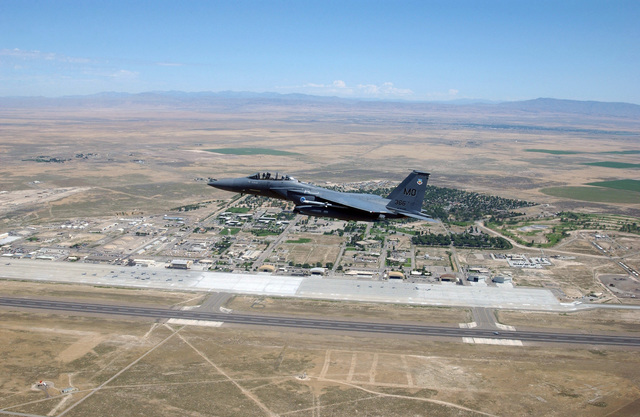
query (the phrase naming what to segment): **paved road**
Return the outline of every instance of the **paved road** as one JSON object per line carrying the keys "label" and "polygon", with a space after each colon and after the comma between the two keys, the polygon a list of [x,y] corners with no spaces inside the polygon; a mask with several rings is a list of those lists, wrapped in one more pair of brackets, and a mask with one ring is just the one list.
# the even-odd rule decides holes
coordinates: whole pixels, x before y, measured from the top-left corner
{"label": "paved road", "polygon": [[582,344],[640,347],[640,337],[609,335],[522,331],[497,332],[485,329],[464,329],[449,327],[347,321],[284,317],[238,314],[229,314],[192,310],[176,310],[161,308],[72,302],[22,298],[0,297],[0,305],[9,308],[20,308],[76,312],[90,314],[117,315],[135,317],[145,317],[157,319],[174,318],[194,320],[219,321],[229,323],[262,326],[354,332],[374,333],[391,335],[395,334],[440,337],[453,337],[482,338],[516,340],[532,342]]}
{"label": "paved road", "polygon": [[473,317],[479,329],[497,329],[495,317],[493,309],[477,307],[472,307],[472,313]]}
{"label": "paved road", "polygon": [[283,240],[287,238],[290,231],[298,222],[301,218],[301,215],[296,215],[286,226],[284,230],[280,233],[276,239],[272,242],[269,245],[259,256],[254,263],[254,265],[260,265],[265,262],[266,259],[272,255],[273,250],[281,244]]}
{"label": "paved road", "polygon": [[217,292],[219,293],[214,293],[209,296],[198,308],[198,310],[205,311],[217,311],[215,312],[221,311],[221,307],[223,307],[226,302],[233,296],[233,294],[221,292]]}

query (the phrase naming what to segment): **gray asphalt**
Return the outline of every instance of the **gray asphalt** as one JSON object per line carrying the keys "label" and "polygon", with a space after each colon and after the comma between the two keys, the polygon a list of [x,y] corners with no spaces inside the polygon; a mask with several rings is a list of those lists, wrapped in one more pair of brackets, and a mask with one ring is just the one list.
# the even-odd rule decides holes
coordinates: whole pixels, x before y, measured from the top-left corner
{"label": "gray asphalt", "polygon": [[259,315],[229,314],[192,310],[175,310],[163,308],[56,301],[28,298],[0,297],[0,306],[7,308],[19,308],[74,312],[88,314],[111,315],[160,319],[175,318],[191,320],[217,321],[236,324],[288,328],[296,328],[348,332],[373,333],[392,335],[411,335],[433,337],[460,338],[481,338],[515,340],[530,342],[598,345],[640,347],[640,336],[584,334],[536,331],[520,331],[498,332],[488,329],[463,329],[452,327],[428,326],[408,324],[398,324],[283,317]]}
{"label": "gray asphalt", "polygon": [[472,314],[478,328],[483,329],[497,329],[494,312],[492,309],[479,307],[472,307]]}
{"label": "gray asphalt", "polygon": [[221,293],[214,293],[208,296],[206,300],[198,308],[198,310],[205,311],[220,311],[220,308],[224,306],[224,305],[232,296],[232,294],[220,292]]}

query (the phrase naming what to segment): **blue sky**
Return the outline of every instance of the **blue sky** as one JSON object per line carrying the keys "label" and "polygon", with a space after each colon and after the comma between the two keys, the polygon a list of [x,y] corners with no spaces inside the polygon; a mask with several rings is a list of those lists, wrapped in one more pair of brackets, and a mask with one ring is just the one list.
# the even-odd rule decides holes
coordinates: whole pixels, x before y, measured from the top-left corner
{"label": "blue sky", "polygon": [[311,94],[374,99],[435,100],[465,99],[520,100],[541,97],[640,103],[640,1],[593,0],[567,1],[523,0],[361,1],[357,0],[293,1],[134,1],[0,0],[0,96],[62,96],[112,91],[132,93],[163,90],[200,91],[244,91]]}

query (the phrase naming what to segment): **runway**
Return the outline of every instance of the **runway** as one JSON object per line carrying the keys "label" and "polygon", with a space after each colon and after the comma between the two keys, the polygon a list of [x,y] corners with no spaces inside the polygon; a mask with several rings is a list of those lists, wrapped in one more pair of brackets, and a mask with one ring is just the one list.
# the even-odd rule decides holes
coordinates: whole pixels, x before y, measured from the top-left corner
{"label": "runway", "polygon": [[329,331],[368,333],[391,335],[409,335],[429,337],[488,339],[540,343],[553,343],[636,347],[640,347],[640,337],[609,335],[585,334],[536,331],[498,331],[474,328],[470,329],[450,327],[416,325],[410,324],[381,323],[269,316],[263,315],[231,314],[191,310],[175,310],[163,308],[56,301],[28,298],[0,297],[0,306],[6,308],[33,309],[51,311],[74,312],[84,314],[91,314],[134,317],[145,317],[155,319],[167,319],[200,320],[244,325]]}

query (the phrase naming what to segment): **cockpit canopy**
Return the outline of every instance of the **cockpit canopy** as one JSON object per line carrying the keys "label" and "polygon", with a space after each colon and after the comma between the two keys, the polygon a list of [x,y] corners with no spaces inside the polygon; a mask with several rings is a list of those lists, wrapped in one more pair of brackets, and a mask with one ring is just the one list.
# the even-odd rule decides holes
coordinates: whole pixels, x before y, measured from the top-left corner
{"label": "cockpit canopy", "polygon": [[274,176],[269,172],[263,172],[261,173],[257,173],[252,175],[248,177],[249,179],[260,180],[271,180],[286,181],[290,181],[295,180],[295,178],[285,174],[280,174],[276,172]]}

